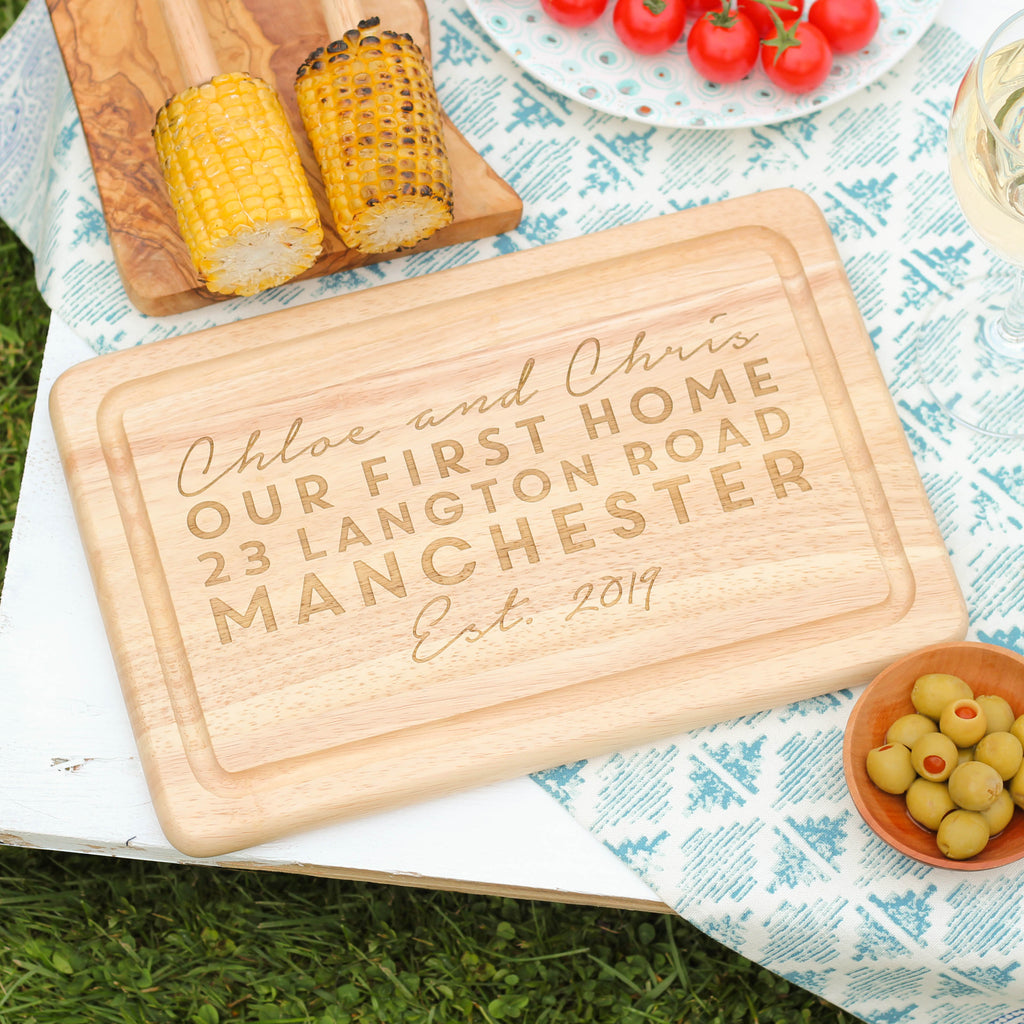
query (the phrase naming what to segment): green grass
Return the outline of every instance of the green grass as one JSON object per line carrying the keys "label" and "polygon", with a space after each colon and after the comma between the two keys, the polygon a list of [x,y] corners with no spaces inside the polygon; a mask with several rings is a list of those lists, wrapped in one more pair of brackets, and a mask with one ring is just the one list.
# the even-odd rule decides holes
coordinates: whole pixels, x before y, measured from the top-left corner
{"label": "green grass", "polygon": [[[854,1019],[704,936],[676,916],[438,892],[285,874],[157,864],[0,846],[0,1024],[248,1024],[375,1022],[394,1024],[521,1021],[525,1024],[728,1024],[852,1024]],[[34,287],[31,257],[6,225],[0,224],[0,587],[4,575],[49,314]],[[23,0],[0,0],[0,35],[24,6]]]}
{"label": "green grass", "polygon": [[35,288],[31,257],[10,229],[0,221],[0,411],[0,537],[0,589],[5,575],[11,534],[35,399],[49,313]]}
{"label": "green grass", "polygon": [[0,1021],[21,1024],[286,1022],[411,1024],[520,1021],[524,1024],[723,1024],[742,1021],[751,1024],[839,1024],[852,1019],[695,932],[687,923],[673,916],[424,891],[284,874],[148,864],[11,849],[0,862]]}

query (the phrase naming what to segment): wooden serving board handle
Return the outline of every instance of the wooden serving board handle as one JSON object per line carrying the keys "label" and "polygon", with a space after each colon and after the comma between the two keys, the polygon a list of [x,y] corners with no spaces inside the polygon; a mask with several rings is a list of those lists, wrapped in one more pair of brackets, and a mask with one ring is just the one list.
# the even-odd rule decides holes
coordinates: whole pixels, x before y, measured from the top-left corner
{"label": "wooden serving board handle", "polygon": [[180,68],[187,86],[199,85],[209,80],[221,71],[197,0],[159,0],[159,5],[175,48]]}
{"label": "wooden serving board handle", "polygon": [[[381,17],[382,27],[409,33],[429,62],[430,58],[429,23],[426,8],[420,4],[416,7],[407,4],[396,20],[392,11],[386,10],[384,15],[380,15],[380,10],[385,4],[364,5],[362,0],[321,0],[321,11],[327,30],[328,39],[332,41],[341,38],[345,32],[357,26],[361,20],[376,14]],[[414,25],[408,23],[414,14],[418,14],[418,22]]]}
{"label": "wooden serving board handle", "polygon": [[322,0],[321,7],[330,40],[336,40],[341,38],[345,32],[357,26],[363,15],[358,0]]}

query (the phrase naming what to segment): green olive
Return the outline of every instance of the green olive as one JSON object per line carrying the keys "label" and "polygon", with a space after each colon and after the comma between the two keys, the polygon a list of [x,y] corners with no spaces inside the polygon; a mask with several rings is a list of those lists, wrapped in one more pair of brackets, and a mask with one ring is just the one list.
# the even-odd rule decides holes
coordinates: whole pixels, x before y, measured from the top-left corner
{"label": "green olive", "polygon": [[953,700],[973,698],[973,693],[969,685],[959,677],[941,673],[930,673],[921,676],[914,683],[911,694],[912,703],[918,712],[938,721],[944,707]]}
{"label": "green olive", "polygon": [[1010,781],[1008,787],[1012,799],[1017,806],[1024,809],[1024,764]]}
{"label": "green olive", "polygon": [[1014,720],[1009,730],[1014,735],[1024,744],[1024,713]]}
{"label": "green olive", "polygon": [[970,811],[982,811],[990,807],[995,801],[1003,787],[1003,781],[994,767],[979,761],[971,761],[956,767],[949,777],[948,782],[950,796],[959,808]]}
{"label": "green olive", "polygon": [[951,738],[958,747],[968,747],[977,743],[987,732],[987,722],[984,711],[974,699],[962,698],[950,702],[943,708],[939,720],[939,730]]}
{"label": "green olive", "polygon": [[868,752],[866,762],[867,773],[872,782],[885,792],[896,795],[904,793],[915,778],[915,771],[911,763],[910,751],[905,745],[898,743],[887,743]]}
{"label": "green olive", "polygon": [[1003,789],[991,807],[981,812],[989,827],[990,836],[994,836],[1003,831],[1012,819],[1016,807],[1008,791]]}
{"label": "green olive", "polygon": [[975,759],[992,766],[999,774],[1004,782],[1011,780],[1024,762],[1024,747],[1019,739],[1008,732],[990,732],[977,743],[974,752]]}
{"label": "green olive", "polygon": [[947,736],[939,732],[924,734],[911,748],[911,764],[918,775],[932,781],[945,781],[957,765],[958,753],[955,743]]}
{"label": "green olive", "polygon": [[917,777],[906,791],[906,808],[916,822],[932,831],[936,831],[942,818],[949,812],[955,809],[955,804],[949,795],[947,783],[937,782]]}
{"label": "green olive", "polygon": [[905,714],[894,721],[890,726],[885,736],[886,742],[899,742],[910,748],[923,734],[938,731],[938,727],[935,721],[919,713]]}
{"label": "green olive", "polygon": [[977,812],[957,809],[951,812],[943,818],[937,831],[936,839],[939,850],[949,859],[962,860],[974,856],[983,851],[989,840],[989,827],[983,816]]}
{"label": "green olive", "polygon": [[975,759],[974,752],[975,747],[964,747],[962,748],[958,748],[958,765]]}
{"label": "green olive", "polygon": [[981,695],[975,698],[985,712],[989,732],[1010,732],[1014,719],[1014,713],[1010,704],[1003,697],[996,695]]}

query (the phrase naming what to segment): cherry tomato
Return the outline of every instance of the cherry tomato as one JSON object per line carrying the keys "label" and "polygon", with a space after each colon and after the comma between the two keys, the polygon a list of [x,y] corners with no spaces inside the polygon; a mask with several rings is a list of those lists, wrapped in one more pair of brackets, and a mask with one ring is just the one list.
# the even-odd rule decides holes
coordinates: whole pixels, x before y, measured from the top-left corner
{"label": "cherry tomato", "polygon": [[756,29],[748,17],[741,12],[731,13],[727,9],[705,14],[697,20],[690,32],[687,41],[688,56],[693,66],[701,76],[714,83],[723,84],[739,81],[749,73],[756,63],[760,47],[760,40]]}
{"label": "cherry tomato", "polygon": [[772,5],[782,21],[797,20],[802,13],[804,6],[804,0],[775,0],[774,4],[765,3],[764,0],[737,0],[737,8],[747,16],[753,23],[761,39],[768,38],[774,31],[775,25],[768,8]]}
{"label": "cherry tomato", "polygon": [[687,14],[692,17],[696,18],[705,13],[711,11],[717,11],[721,9],[723,0],[685,0],[686,4]]}
{"label": "cherry tomato", "polygon": [[834,53],[847,53],[856,51],[867,45],[874,36],[880,21],[880,11],[876,0],[815,0],[808,13],[808,20],[824,33]]}
{"label": "cherry tomato", "polygon": [[541,0],[541,7],[551,18],[560,24],[571,27],[582,27],[593,22],[603,14],[607,6],[608,0]]}
{"label": "cherry tomato", "polygon": [[786,25],[761,43],[762,65],[769,79],[780,88],[788,92],[799,94],[808,92],[818,87],[825,81],[832,66],[833,54],[825,36],[818,28],[806,21],[800,21]]}
{"label": "cherry tomato", "polygon": [[682,37],[686,22],[686,0],[616,0],[613,15],[613,26],[617,35],[626,46],[638,53],[648,55],[660,53],[673,45]]}

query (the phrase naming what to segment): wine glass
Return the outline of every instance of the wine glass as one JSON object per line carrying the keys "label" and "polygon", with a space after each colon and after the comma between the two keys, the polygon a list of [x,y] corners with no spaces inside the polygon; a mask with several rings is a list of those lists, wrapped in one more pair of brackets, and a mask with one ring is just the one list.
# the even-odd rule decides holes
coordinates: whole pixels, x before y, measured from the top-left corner
{"label": "wine glass", "polygon": [[967,71],[955,97],[948,133],[949,162],[953,188],[966,220],[989,249],[1006,264],[1006,271],[969,279],[941,299],[919,333],[916,354],[920,375],[934,398],[954,420],[986,435],[1024,440],[1024,10],[1005,20],[991,35]]}

